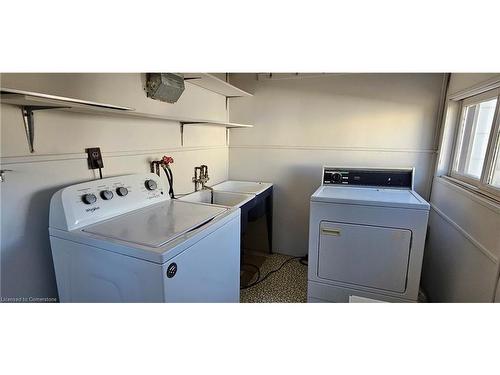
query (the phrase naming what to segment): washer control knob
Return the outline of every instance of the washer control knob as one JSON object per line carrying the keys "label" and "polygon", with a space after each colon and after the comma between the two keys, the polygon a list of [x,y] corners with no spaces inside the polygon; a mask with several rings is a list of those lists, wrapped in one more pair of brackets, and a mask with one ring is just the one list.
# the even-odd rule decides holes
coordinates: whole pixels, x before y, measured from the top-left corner
{"label": "washer control knob", "polygon": [[342,181],[342,177],[341,173],[337,172],[333,172],[331,176],[331,182],[337,184],[341,183]]}
{"label": "washer control knob", "polygon": [[149,179],[145,181],[145,185],[146,189],[151,191],[157,189],[157,185],[156,181],[152,180],[153,179]]}
{"label": "washer control knob", "polygon": [[84,194],[82,197],[82,201],[86,204],[92,204],[96,202],[97,201],[97,197],[93,194],[91,193],[87,193],[89,194]]}
{"label": "washer control knob", "polygon": [[119,187],[116,189],[116,193],[120,196],[123,197],[127,195],[128,193],[128,189],[125,187]]}
{"label": "washer control knob", "polygon": [[112,191],[108,190],[104,190],[100,192],[100,195],[103,200],[111,200],[113,197],[114,196]]}

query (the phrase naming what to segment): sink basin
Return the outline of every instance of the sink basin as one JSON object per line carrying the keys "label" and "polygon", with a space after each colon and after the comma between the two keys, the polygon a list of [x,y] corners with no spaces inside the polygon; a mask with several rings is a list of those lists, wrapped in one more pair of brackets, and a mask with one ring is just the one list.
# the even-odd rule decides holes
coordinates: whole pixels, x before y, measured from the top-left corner
{"label": "sink basin", "polygon": [[216,191],[220,191],[238,193],[259,195],[260,194],[273,185],[272,183],[262,182],[238,181],[233,180],[229,180],[213,186],[212,188]]}
{"label": "sink basin", "polygon": [[213,203],[211,203],[211,190],[201,190],[196,192],[195,192],[179,198],[180,200],[198,203],[212,204],[224,206],[229,207],[240,207],[254,198],[254,195],[220,191],[213,191]]}
{"label": "sink basin", "polygon": [[[272,241],[272,231],[273,191],[273,183],[229,180],[213,186],[213,204],[229,207],[239,207],[241,212],[240,231],[241,235],[245,234],[248,223],[255,221],[264,216],[266,220],[268,245],[269,250],[271,253],[273,248]],[[179,198],[182,200],[203,204],[211,204],[211,194],[210,190],[202,190]]]}

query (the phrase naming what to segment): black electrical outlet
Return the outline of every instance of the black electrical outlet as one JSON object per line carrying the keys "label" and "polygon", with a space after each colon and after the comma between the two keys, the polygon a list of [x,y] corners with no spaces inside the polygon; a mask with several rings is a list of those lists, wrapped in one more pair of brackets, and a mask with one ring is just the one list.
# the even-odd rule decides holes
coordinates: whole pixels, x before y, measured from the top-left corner
{"label": "black electrical outlet", "polygon": [[87,148],[86,151],[88,155],[88,163],[89,169],[100,169],[104,167],[100,147],[95,147],[97,148]]}

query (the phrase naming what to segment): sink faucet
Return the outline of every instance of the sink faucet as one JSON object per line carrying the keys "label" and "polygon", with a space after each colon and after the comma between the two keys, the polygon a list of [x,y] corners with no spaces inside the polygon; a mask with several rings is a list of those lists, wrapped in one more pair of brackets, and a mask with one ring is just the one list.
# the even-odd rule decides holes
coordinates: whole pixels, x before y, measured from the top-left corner
{"label": "sink faucet", "polygon": [[200,183],[201,183],[202,189],[209,190],[210,192],[210,203],[213,204],[214,202],[214,193],[213,188],[205,184],[207,183],[209,179],[208,170],[208,166],[206,165],[202,165],[200,166],[201,170]]}
{"label": "sink faucet", "polygon": [[197,191],[201,189],[206,189],[211,190],[213,189],[205,184],[210,180],[208,173],[208,166],[206,165],[202,165],[194,168],[194,176],[191,181],[195,184],[195,191]]}
{"label": "sink faucet", "polygon": [[203,186],[202,183],[201,178],[202,172],[202,168],[201,166],[199,167],[194,167],[194,176],[192,179],[192,181],[195,185],[195,191],[198,191],[200,185]]}
{"label": "sink faucet", "polygon": [[200,166],[201,170],[200,181],[202,186],[202,190],[204,188],[206,188],[206,183],[207,183],[209,179],[208,170],[208,166],[206,165],[202,165]]}

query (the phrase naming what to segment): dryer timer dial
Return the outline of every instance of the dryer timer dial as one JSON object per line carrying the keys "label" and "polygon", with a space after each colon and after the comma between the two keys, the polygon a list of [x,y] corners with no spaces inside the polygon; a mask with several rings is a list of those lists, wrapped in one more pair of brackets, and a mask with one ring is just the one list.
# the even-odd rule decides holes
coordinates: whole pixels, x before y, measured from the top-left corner
{"label": "dryer timer dial", "polygon": [[342,174],[339,172],[333,172],[330,177],[330,179],[331,183],[336,184],[340,184],[342,181]]}

